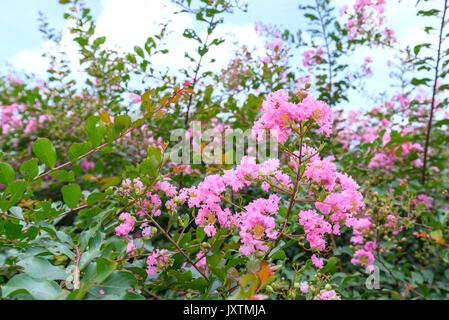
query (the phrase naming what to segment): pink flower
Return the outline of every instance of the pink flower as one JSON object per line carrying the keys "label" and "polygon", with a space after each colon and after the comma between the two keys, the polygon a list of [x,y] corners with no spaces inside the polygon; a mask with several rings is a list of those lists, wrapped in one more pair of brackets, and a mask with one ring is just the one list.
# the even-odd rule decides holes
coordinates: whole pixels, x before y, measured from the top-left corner
{"label": "pink flower", "polygon": [[212,237],[216,234],[216,230],[214,226],[212,224],[208,224],[208,225],[204,227],[204,230],[208,237]]}
{"label": "pink flower", "polygon": [[134,228],[135,220],[131,215],[130,213],[124,212],[119,216],[119,220],[123,221],[123,223],[119,225],[119,226],[115,228],[116,234],[118,236],[123,236],[127,237],[130,231],[131,232]]}
{"label": "pink flower", "polygon": [[304,226],[306,237],[310,244],[310,248],[316,248],[321,251],[325,250],[326,242],[323,236],[327,233],[331,233],[332,231],[331,225],[328,222],[324,221],[324,218],[319,216],[315,210],[305,210],[307,211],[302,211],[298,214],[299,218],[299,223]]}
{"label": "pink flower", "polygon": [[314,254],[313,256],[312,254],[311,260],[312,258],[312,262],[317,268],[322,269],[324,265],[324,260],[323,258],[319,258]]}
{"label": "pink flower", "polygon": [[300,291],[303,293],[308,293],[309,286],[307,282],[305,281],[303,282],[301,282],[300,285]]}
{"label": "pink flower", "polygon": [[130,93],[130,97],[133,101],[135,103],[139,103],[141,100],[141,96],[137,94],[133,93]]}
{"label": "pink flower", "polygon": [[81,162],[80,165],[83,171],[86,172],[90,169],[96,168],[95,167],[95,163],[91,161],[89,161],[85,160]]}
{"label": "pink flower", "polygon": [[319,294],[315,297],[314,296],[314,300],[341,300],[341,297],[337,295],[337,293],[333,290],[328,290],[322,289]]}
{"label": "pink flower", "polygon": [[155,249],[157,250],[147,257],[147,274],[150,276],[154,275],[158,269],[163,269],[171,264],[169,263],[169,259],[170,255],[166,249]]}
{"label": "pink flower", "polygon": [[287,141],[291,131],[291,125],[294,125],[294,121],[300,122],[308,119],[316,123],[319,127],[316,131],[317,134],[326,133],[328,137],[331,132],[332,124],[333,120],[332,111],[326,103],[315,100],[312,96],[307,96],[303,101],[297,104],[289,102],[288,92],[285,90],[279,90],[269,94],[267,98],[262,105],[262,115],[255,123],[253,127],[253,134],[260,137],[264,132],[268,128],[272,133],[276,135],[280,143]]}
{"label": "pink flower", "polygon": [[134,246],[133,240],[132,240],[128,242],[126,249],[126,253],[129,253],[134,251],[139,248],[135,245]]}

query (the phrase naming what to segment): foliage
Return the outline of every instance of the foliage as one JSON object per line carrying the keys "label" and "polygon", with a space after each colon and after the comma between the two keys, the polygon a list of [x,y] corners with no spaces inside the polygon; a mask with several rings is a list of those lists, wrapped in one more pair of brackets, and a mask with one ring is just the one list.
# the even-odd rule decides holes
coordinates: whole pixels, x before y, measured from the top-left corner
{"label": "foliage", "polygon": [[[194,52],[185,52],[185,69],[161,71],[151,61],[157,56],[167,54],[165,39],[168,22],[161,24],[159,34],[149,36],[143,47],[136,45],[133,52],[123,53],[108,49],[105,36],[96,37],[94,20],[88,8],[80,0],[61,0],[78,46],[83,82],[72,72],[68,58],[59,44],[60,36],[42,17],[40,28],[47,40],[55,42],[55,50],[46,53],[51,62],[47,80],[9,75],[0,78],[0,283],[2,299],[443,299],[449,297],[448,191],[449,187],[447,85],[443,83],[448,71],[447,20],[447,1],[435,3],[429,10],[427,1],[418,1],[418,14],[435,22],[424,30],[437,35],[437,44],[425,43],[403,50],[398,46],[392,29],[385,27],[385,1],[354,1],[354,7],[335,8],[330,0],[302,1],[298,13],[308,21],[309,29],[297,32],[259,24],[255,27],[266,47],[262,55],[245,45],[235,52],[235,58],[219,72],[208,70],[206,61],[217,63],[209,51],[225,41],[216,35],[218,26],[234,11],[247,8],[234,0],[174,0],[180,13],[192,15],[206,32],[190,29],[177,31],[198,46]],[[397,92],[389,97],[377,97],[377,105],[368,110],[339,111],[339,104],[349,100],[354,89],[365,93],[364,80],[372,74],[370,56],[362,66],[351,65],[345,57],[366,46],[396,50],[397,60],[391,63],[392,77],[398,81]],[[235,142],[222,154],[210,149],[223,137],[237,135],[249,128],[252,134],[277,133],[279,156],[266,159],[240,156]],[[179,142],[172,135],[180,130],[181,143],[192,145],[183,164],[173,161]],[[302,51],[302,67],[294,68],[294,50]]]}

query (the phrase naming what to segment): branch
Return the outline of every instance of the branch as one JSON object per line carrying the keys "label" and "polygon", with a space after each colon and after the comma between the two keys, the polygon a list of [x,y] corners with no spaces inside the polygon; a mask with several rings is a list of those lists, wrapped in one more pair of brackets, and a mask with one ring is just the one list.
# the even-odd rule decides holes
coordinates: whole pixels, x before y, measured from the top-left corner
{"label": "branch", "polygon": [[201,271],[191,259],[184,251],[162,227],[160,226],[150,214],[146,213],[146,214],[154,225],[158,228],[161,233],[168,239],[187,260],[203,277],[207,282],[209,282],[209,278],[205,275],[203,271]]}
{"label": "branch", "polygon": [[81,256],[80,251],[77,245],[75,245],[76,255],[75,263],[74,276],[73,282],[74,286],[74,290],[80,289],[79,288],[79,271],[80,273],[79,266]]}
{"label": "branch", "polygon": [[438,47],[436,64],[435,69],[435,76],[434,80],[432,96],[430,114],[427,127],[426,139],[424,151],[424,159],[422,175],[421,182],[424,186],[426,178],[427,159],[428,147],[429,149],[431,131],[435,104],[435,100],[437,85],[439,74],[439,66],[441,58],[441,47],[443,40],[443,31],[445,24],[445,18],[447,10],[447,0],[445,0],[443,13],[440,30]]}

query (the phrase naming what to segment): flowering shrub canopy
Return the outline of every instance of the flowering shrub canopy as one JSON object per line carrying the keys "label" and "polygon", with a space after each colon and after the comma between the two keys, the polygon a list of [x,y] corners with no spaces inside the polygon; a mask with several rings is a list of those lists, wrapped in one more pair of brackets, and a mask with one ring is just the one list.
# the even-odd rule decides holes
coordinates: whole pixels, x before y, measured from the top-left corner
{"label": "flowering shrub canopy", "polygon": [[[216,36],[216,29],[233,10],[246,10],[236,1],[174,1],[181,11],[191,15],[207,28],[207,37],[201,38],[194,29],[182,30],[183,36],[199,45],[195,53],[185,53],[187,68],[175,76],[156,70],[151,59],[165,54],[166,24],[141,47],[135,46],[134,52],[120,53],[106,48],[105,37],[95,37],[95,22],[88,8],[79,0],[59,1],[69,8],[64,17],[70,21],[85,79],[78,84],[62,48],[58,48],[58,35],[44,22],[41,29],[49,41],[54,41],[58,50],[47,55],[51,62],[47,79],[40,80],[31,75],[5,75],[0,80],[0,283],[2,299],[303,299],[326,300],[355,299],[432,299],[449,297],[448,190],[448,102],[446,78],[448,63],[445,44],[447,0],[436,9],[418,11],[418,15],[433,18],[435,26],[426,30],[440,36],[434,51],[430,42],[402,50],[387,21],[385,0],[353,0],[353,6],[337,8],[328,0],[311,1],[298,7],[309,22],[309,38],[259,23],[254,28],[265,44],[263,54],[244,45],[220,72],[208,71],[203,59],[210,59],[209,50],[224,41]],[[346,57],[362,47],[396,50],[398,60],[389,62],[393,77],[401,83],[393,95],[379,95],[367,111],[357,107],[344,111],[340,107],[355,89],[368,96],[363,84],[376,71],[371,67],[375,57],[364,57],[362,66],[350,65]]]}

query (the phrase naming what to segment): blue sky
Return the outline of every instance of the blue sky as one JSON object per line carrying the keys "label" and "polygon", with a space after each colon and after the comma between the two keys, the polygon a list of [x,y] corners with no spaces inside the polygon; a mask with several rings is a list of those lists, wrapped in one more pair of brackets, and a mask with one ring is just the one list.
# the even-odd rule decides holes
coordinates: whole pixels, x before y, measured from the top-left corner
{"label": "blue sky", "polygon": [[[4,72],[6,64],[14,59],[21,50],[39,50],[44,38],[39,31],[38,12],[41,11],[48,19],[50,25],[58,30],[62,30],[66,24],[63,15],[67,7],[59,4],[57,0],[21,0],[19,1],[0,1],[0,35],[4,42],[0,47],[0,70]],[[267,23],[281,25],[292,28],[297,28],[297,23],[300,19],[300,14],[297,8],[297,1],[287,0],[257,0],[259,1],[249,0],[249,9],[247,13],[236,11],[236,14],[227,17],[226,21],[240,25],[253,24],[258,21],[263,21]],[[102,0],[88,0],[87,3],[92,10],[94,17],[98,17],[103,9]],[[126,3],[129,1],[124,1],[121,3]]]}
{"label": "blue sky", "polygon": [[[47,18],[51,26],[59,30],[67,30],[65,21],[62,16],[67,6],[60,5],[57,0],[21,0],[19,1],[0,1],[0,36],[3,42],[0,48],[0,73],[5,73],[8,69],[23,70],[43,76],[46,62],[40,58],[45,43],[38,29],[38,12],[42,11]],[[161,14],[165,16],[162,5],[170,5],[170,0],[87,0],[88,5],[97,19],[97,30],[100,35],[106,35],[109,47],[120,47],[124,50],[131,50],[134,45],[142,45],[149,34],[158,30],[153,23],[160,21]],[[222,26],[221,32],[233,31],[240,44],[259,45],[254,33],[253,26],[255,22],[261,21],[266,24],[280,25],[294,32],[305,27],[303,18],[298,8],[299,0],[247,0],[249,7],[247,13],[239,12],[226,18],[226,24]],[[414,0],[387,0],[387,17],[390,26],[394,29],[402,47],[428,41],[428,36],[420,30],[423,22],[415,17]],[[383,85],[388,81],[388,70],[385,62],[393,57],[391,52],[379,50],[360,50],[350,60],[361,63],[366,56],[371,56],[374,60],[373,70],[375,74],[368,85],[374,93],[379,89],[379,82]],[[185,48],[191,45],[178,34],[186,27],[192,27],[194,22],[191,18],[184,16],[176,16],[172,28],[179,33],[171,38],[173,45],[170,50],[174,53],[170,58],[174,67],[181,67]],[[226,61],[231,58],[233,48],[229,40],[227,46],[221,47],[219,51],[211,53],[219,61]],[[67,45],[73,61],[77,60],[76,47],[70,45],[70,36],[66,33],[63,40]],[[368,101],[355,95],[351,102],[359,107]],[[338,5],[353,4],[355,0],[332,0]]]}

